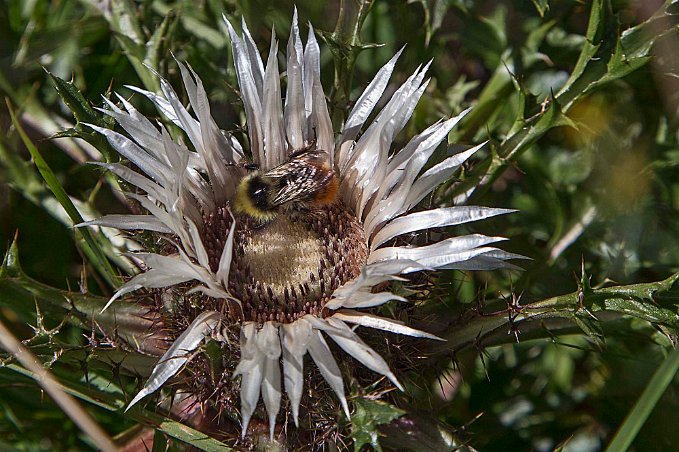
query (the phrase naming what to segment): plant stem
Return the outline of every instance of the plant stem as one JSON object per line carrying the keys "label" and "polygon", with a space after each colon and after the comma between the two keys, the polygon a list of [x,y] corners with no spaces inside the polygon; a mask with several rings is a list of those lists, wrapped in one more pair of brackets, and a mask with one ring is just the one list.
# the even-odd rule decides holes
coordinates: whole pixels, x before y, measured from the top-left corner
{"label": "plant stem", "polygon": [[335,29],[329,40],[330,48],[334,58],[335,66],[335,75],[331,98],[335,111],[344,111],[350,99],[351,83],[355,62],[358,55],[363,48],[360,39],[360,32],[368,12],[372,6],[373,0],[341,0],[340,9]]}

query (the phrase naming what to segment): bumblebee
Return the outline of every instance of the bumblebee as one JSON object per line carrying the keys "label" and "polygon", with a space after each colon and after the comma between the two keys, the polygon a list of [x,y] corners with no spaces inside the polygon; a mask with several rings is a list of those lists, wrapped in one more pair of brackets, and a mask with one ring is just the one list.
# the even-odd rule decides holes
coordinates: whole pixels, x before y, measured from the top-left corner
{"label": "bumblebee", "polygon": [[328,164],[325,151],[304,149],[291,154],[288,160],[266,172],[256,171],[244,177],[237,186],[234,202],[234,212],[245,214],[264,223],[273,220],[277,214],[283,212],[289,214],[302,213],[334,202],[337,194],[339,183],[335,173]]}

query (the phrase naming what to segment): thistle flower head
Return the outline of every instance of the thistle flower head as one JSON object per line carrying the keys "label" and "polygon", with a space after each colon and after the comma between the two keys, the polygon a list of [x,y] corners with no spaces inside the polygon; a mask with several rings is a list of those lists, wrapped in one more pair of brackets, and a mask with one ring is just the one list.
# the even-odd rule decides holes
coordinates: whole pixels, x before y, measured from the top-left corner
{"label": "thistle flower head", "polygon": [[[134,253],[144,270],[127,281],[108,302],[142,288],[175,294],[159,304],[169,322],[175,322],[176,340],[159,361],[145,386],[128,406],[155,391],[183,368],[206,337],[215,339],[240,360],[230,377],[240,376],[240,403],[243,436],[262,396],[272,437],[284,392],[297,425],[305,377],[304,358],[307,353],[340,402],[346,417],[350,416],[343,376],[327,339],[364,366],[387,379],[402,391],[403,387],[385,359],[361,339],[354,326],[429,339],[437,337],[374,313],[370,309],[391,301],[406,302],[405,298],[390,291],[389,281],[404,280],[414,272],[454,269],[478,270],[511,266],[504,261],[516,257],[493,246],[503,238],[475,234],[447,238],[420,246],[410,242],[409,236],[426,230],[466,223],[509,212],[505,209],[465,206],[418,209],[418,205],[484,144],[454,154],[424,170],[433,153],[465,114],[436,122],[399,149],[391,147],[396,135],[402,130],[427,87],[425,76],[429,64],[419,68],[377,109],[400,53],[383,66],[355,103],[340,131],[334,132],[320,78],[320,50],[312,27],[303,43],[295,14],[287,47],[284,95],[278,61],[278,43],[274,34],[265,64],[244,22],[240,36],[227,21],[240,93],[247,120],[248,150],[231,135],[220,131],[211,115],[208,97],[198,74],[178,61],[189,104],[185,107],[169,83],[160,76],[162,95],[134,87],[129,88],[149,98],[164,117],[184,132],[186,139],[175,139],[163,124],[154,124],[119,95],[122,108],[110,101],[104,112],[116,119],[125,134],[90,125],[139,170],[120,164],[99,164],[140,190],[127,195],[148,213],[141,215],[110,215],[85,224],[150,231],[167,239],[162,251]],[[273,214],[261,219],[246,208],[233,209],[238,196],[245,197],[241,203],[263,203]],[[294,156],[315,151],[317,167],[299,168]],[[263,186],[242,186],[253,177],[249,162],[254,162]],[[236,325],[240,331],[240,345],[230,342],[225,330]],[[313,179],[309,172],[322,171],[325,179]]]}

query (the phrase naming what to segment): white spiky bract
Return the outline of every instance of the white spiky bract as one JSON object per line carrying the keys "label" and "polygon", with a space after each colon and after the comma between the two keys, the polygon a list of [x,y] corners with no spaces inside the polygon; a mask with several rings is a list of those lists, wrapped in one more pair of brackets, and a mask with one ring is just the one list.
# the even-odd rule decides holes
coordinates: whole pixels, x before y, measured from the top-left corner
{"label": "white spiky bract", "polygon": [[[389,153],[393,140],[409,119],[428,82],[424,80],[428,65],[420,68],[398,88],[371,122],[367,122],[386,88],[400,52],[384,65],[356,102],[338,136],[334,135],[320,79],[320,51],[311,25],[307,42],[303,47],[295,12],[287,48],[287,86],[282,106],[277,41],[273,36],[266,67],[244,22],[240,37],[225,18],[232,45],[235,67],[246,116],[252,158],[265,170],[285,161],[289,153],[315,140],[319,148],[327,151],[340,180],[340,199],[362,222],[370,255],[359,276],[336,289],[326,307],[335,313],[323,319],[309,314],[289,324],[243,322],[241,329],[241,359],[234,376],[240,375],[243,436],[261,395],[266,406],[272,436],[282,396],[281,379],[292,408],[293,419],[297,424],[303,381],[303,360],[307,352],[339,399],[346,415],[350,416],[341,373],[326,341],[326,337],[368,368],[388,378],[397,388],[403,388],[383,358],[361,340],[350,324],[422,338],[438,338],[389,319],[357,311],[404,298],[389,292],[372,293],[374,286],[412,272],[450,268],[480,270],[512,266],[504,261],[518,257],[490,245],[504,239],[476,234],[450,238],[425,246],[382,246],[398,236],[435,227],[457,225],[511,212],[506,209],[464,206],[439,208],[409,213],[432,190],[447,179],[483,144],[451,156],[422,173],[429,158],[465,114],[441,120],[410,140],[400,151]],[[117,151],[140,169],[139,173],[119,164],[99,164],[147,194],[128,194],[148,211],[148,215],[111,215],[84,224],[167,233],[177,236],[176,253],[168,256],[149,253],[134,254],[146,265],[146,271],[128,280],[108,302],[139,288],[161,288],[192,280],[194,289],[216,298],[232,298],[227,290],[233,245],[234,220],[216,271],[211,270],[199,230],[203,215],[230,200],[243,171],[236,165],[245,155],[237,140],[219,130],[210,113],[208,98],[200,79],[191,69],[178,62],[193,115],[181,103],[173,88],[160,77],[162,95],[131,87],[151,100],[165,117],[185,132],[195,152],[181,141],[173,140],[163,124],[153,124],[120,96],[124,110],[109,102],[103,112],[115,118],[128,136],[92,125]],[[184,365],[203,339],[216,333],[219,314],[210,311],[200,315],[161,358],[143,390],[131,401],[130,406],[159,388]]]}

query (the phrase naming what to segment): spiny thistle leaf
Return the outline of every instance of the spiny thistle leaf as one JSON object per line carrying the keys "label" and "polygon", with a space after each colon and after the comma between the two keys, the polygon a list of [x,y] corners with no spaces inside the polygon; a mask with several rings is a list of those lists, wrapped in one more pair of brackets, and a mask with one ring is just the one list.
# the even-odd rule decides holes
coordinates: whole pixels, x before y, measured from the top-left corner
{"label": "spiny thistle leaf", "polygon": [[71,111],[76,120],[76,124],[74,128],[64,131],[55,135],[54,138],[69,137],[78,137],[83,139],[101,151],[108,163],[113,160],[115,154],[108,143],[102,136],[91,131],[91,129],[82,127],[81,123],[91,123],[96,124],[102,127],[112,128],[114,123],[112,118],[99,112],[94,109],[73,82],[66,81],[46,70],[47,75],[53,82],[57,92],[63,101]]}
{"label": "spiny thistle leaf", "polygon": [[[584,294],[582,290],[568,294],[524,305],[513,310],[498,311],[491,315],[462,316],[459,324],[451,328],[452,333],[443,336],[448,342],[432,344],[437,351],[458,351],[471,345],[508,343],[514,339],[506,333],[512,326],[522,333],[526,332],[535,333],[540,337],[551,337],[552,333],[544,327],[552,320],[558,322],[560,328],[564,327],[562,321],[573,322],[594,340],[601,336],[601,325],[624,316],[631,316],[667,327],[675,334],[679,334],[679,284],[679,272],[662,281],[596,289]],[[670,298],[668,302],[663,301],[660,305],[661,298]]]}
{"label": "spiny thistle leaf", "polygon": [[163,336],[152,332],[151,327],[155,318],[146,308],[130,303],[113,307],[110,311],[100,312],[108,298],[86,293],[66,291],[54,288],[28,277],[21,268],[19,261],[16,239],[6,253],[0,271],[0,307],[8,307],[26,322],[34,322],[36,317],[36,305],[46,318],[53,320],[63,319],[70,315],[73,323],[89,330],[93,329],[114,339],[121,341],[120,345],[126,344],[128,348],[140,351],[147,355],[160,356],[166,348]]}
{"label": "spiny thistle leaf", "polygon": [[352,416],[352,429],[351,436],[354,440],[354,450],[359,451],[365,445],[371,445],[375,450],[380,451],[378,426],[388,423],[396,419],[405,414],[405,411],[384,402],[362,398],[358,398],[354,400],[355,412]]}

